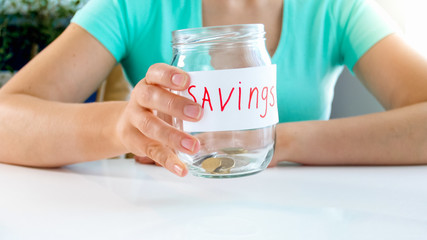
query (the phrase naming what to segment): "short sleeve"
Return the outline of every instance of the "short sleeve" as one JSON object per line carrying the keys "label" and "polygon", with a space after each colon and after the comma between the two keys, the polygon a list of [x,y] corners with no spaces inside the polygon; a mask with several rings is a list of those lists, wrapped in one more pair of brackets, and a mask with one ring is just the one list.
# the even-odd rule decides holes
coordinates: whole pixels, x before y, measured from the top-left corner
{"label": "short sleeve", "polygon": [[72,19],[71,22],[78,24],[92,35],[108,49],[115,58],[118,63],[125,57],[129,41],[128,36],[128,24],[123,16],[126,16],[126,5],[124,1],[116,0],[90,0],[83,8],[78,11]]}
{"label": "short sleeve", "polygon": [[335,7],[335,13],[337,17],[338,25],[338,29],[337,33],[339,34],[340,50],[342,63],[346,65],[351,71],[353,74],[353,67],[362,56],[374,45],[385,37],[394,32],[399,31],[396,25],[388,15],[378,4],[371,0],[341,0]]}

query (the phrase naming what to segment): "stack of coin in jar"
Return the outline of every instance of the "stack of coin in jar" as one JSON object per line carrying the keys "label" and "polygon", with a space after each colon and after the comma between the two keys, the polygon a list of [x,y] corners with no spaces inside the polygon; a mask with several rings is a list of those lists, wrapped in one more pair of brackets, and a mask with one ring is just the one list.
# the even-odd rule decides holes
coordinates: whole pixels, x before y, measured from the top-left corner
{"label": "stack of coin in jar", "polygon": [[235,162],[232,158],[222,157],[213,157],[205,159],[202,163],[201,166],[207,172],[213,174],[226,174],[230,173],[231,168],[234,166]]}
{"label": "stack of coin in jar", "polygon": [[[202,160],[201,166],[207,173],[216,174],[229,174],[231,170],[235,165],[236,163],[234,159],[233,158],[219,155],[213,155],[209,157]],[[226,149],[222,149],[222,150],[225,154],[232,155],[243,154],[247,152],[247,150],[242,148],[224,148]]]}

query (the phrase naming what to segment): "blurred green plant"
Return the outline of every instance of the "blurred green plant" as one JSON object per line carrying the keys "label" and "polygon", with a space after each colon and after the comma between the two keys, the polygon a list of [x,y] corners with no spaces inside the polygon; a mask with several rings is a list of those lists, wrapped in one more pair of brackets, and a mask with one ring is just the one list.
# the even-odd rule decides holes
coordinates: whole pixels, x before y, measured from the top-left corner
{"label": "blurred green plant", "polygon": [[8,70],[12,71],[17,70],[32,58],[43,48],[53,41],[65,29],[74,13],[87,1],[76,0],[0,0],[0,70]]}

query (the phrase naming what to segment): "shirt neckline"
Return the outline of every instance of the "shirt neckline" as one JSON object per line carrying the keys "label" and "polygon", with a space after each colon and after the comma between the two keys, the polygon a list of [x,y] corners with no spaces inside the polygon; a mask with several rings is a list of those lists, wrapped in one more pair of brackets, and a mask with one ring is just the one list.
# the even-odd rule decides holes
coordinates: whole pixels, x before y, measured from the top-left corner
{"label": "shirt neckline", "polygon": [[[287,39],[287,35],[285,34],[285,30],[288,29],[287,22],[289,21],[286,21],[288,17],[288,2],[291,0],[284,0],[282,16],[282,22],[281,31],[280,35],[279,42],[276,48],[275,52],[272,57],[271,55],[272,62],[275,62],[282,51],[282,49],[285,45],[285,43]],[[202,1],[204,0],[199,0],[198,3],[199,4],[197,13],[198,13],[197,19],[198,21],[197,26],[202,27],[203,27],[203,8]]]}

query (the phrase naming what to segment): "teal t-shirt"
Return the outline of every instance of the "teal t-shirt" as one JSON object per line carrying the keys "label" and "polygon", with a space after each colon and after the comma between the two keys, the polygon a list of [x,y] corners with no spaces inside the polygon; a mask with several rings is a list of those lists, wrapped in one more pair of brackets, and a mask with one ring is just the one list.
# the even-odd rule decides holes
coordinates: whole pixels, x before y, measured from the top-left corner
{"label": "teal t-shirt", "polygon": [[[281,39],[272,60],[277,66],[277,96],[280,122],[308,120],[324,120],[329,119],[335,83],[345,64],[351,71],[360,57],[378,41],[395,31],[395,27],[381,9],[372,0],[284,0],[284,8]],[[172,31],[187,28],[202,27],[202,0],[90,0],[83,9],[77,12],[72,21],[85,29],[103,44],[122,65],[129,82],[134,85],[145,76],[147,70],[153,63],[170,63],[172,58],[171,35]]]}

